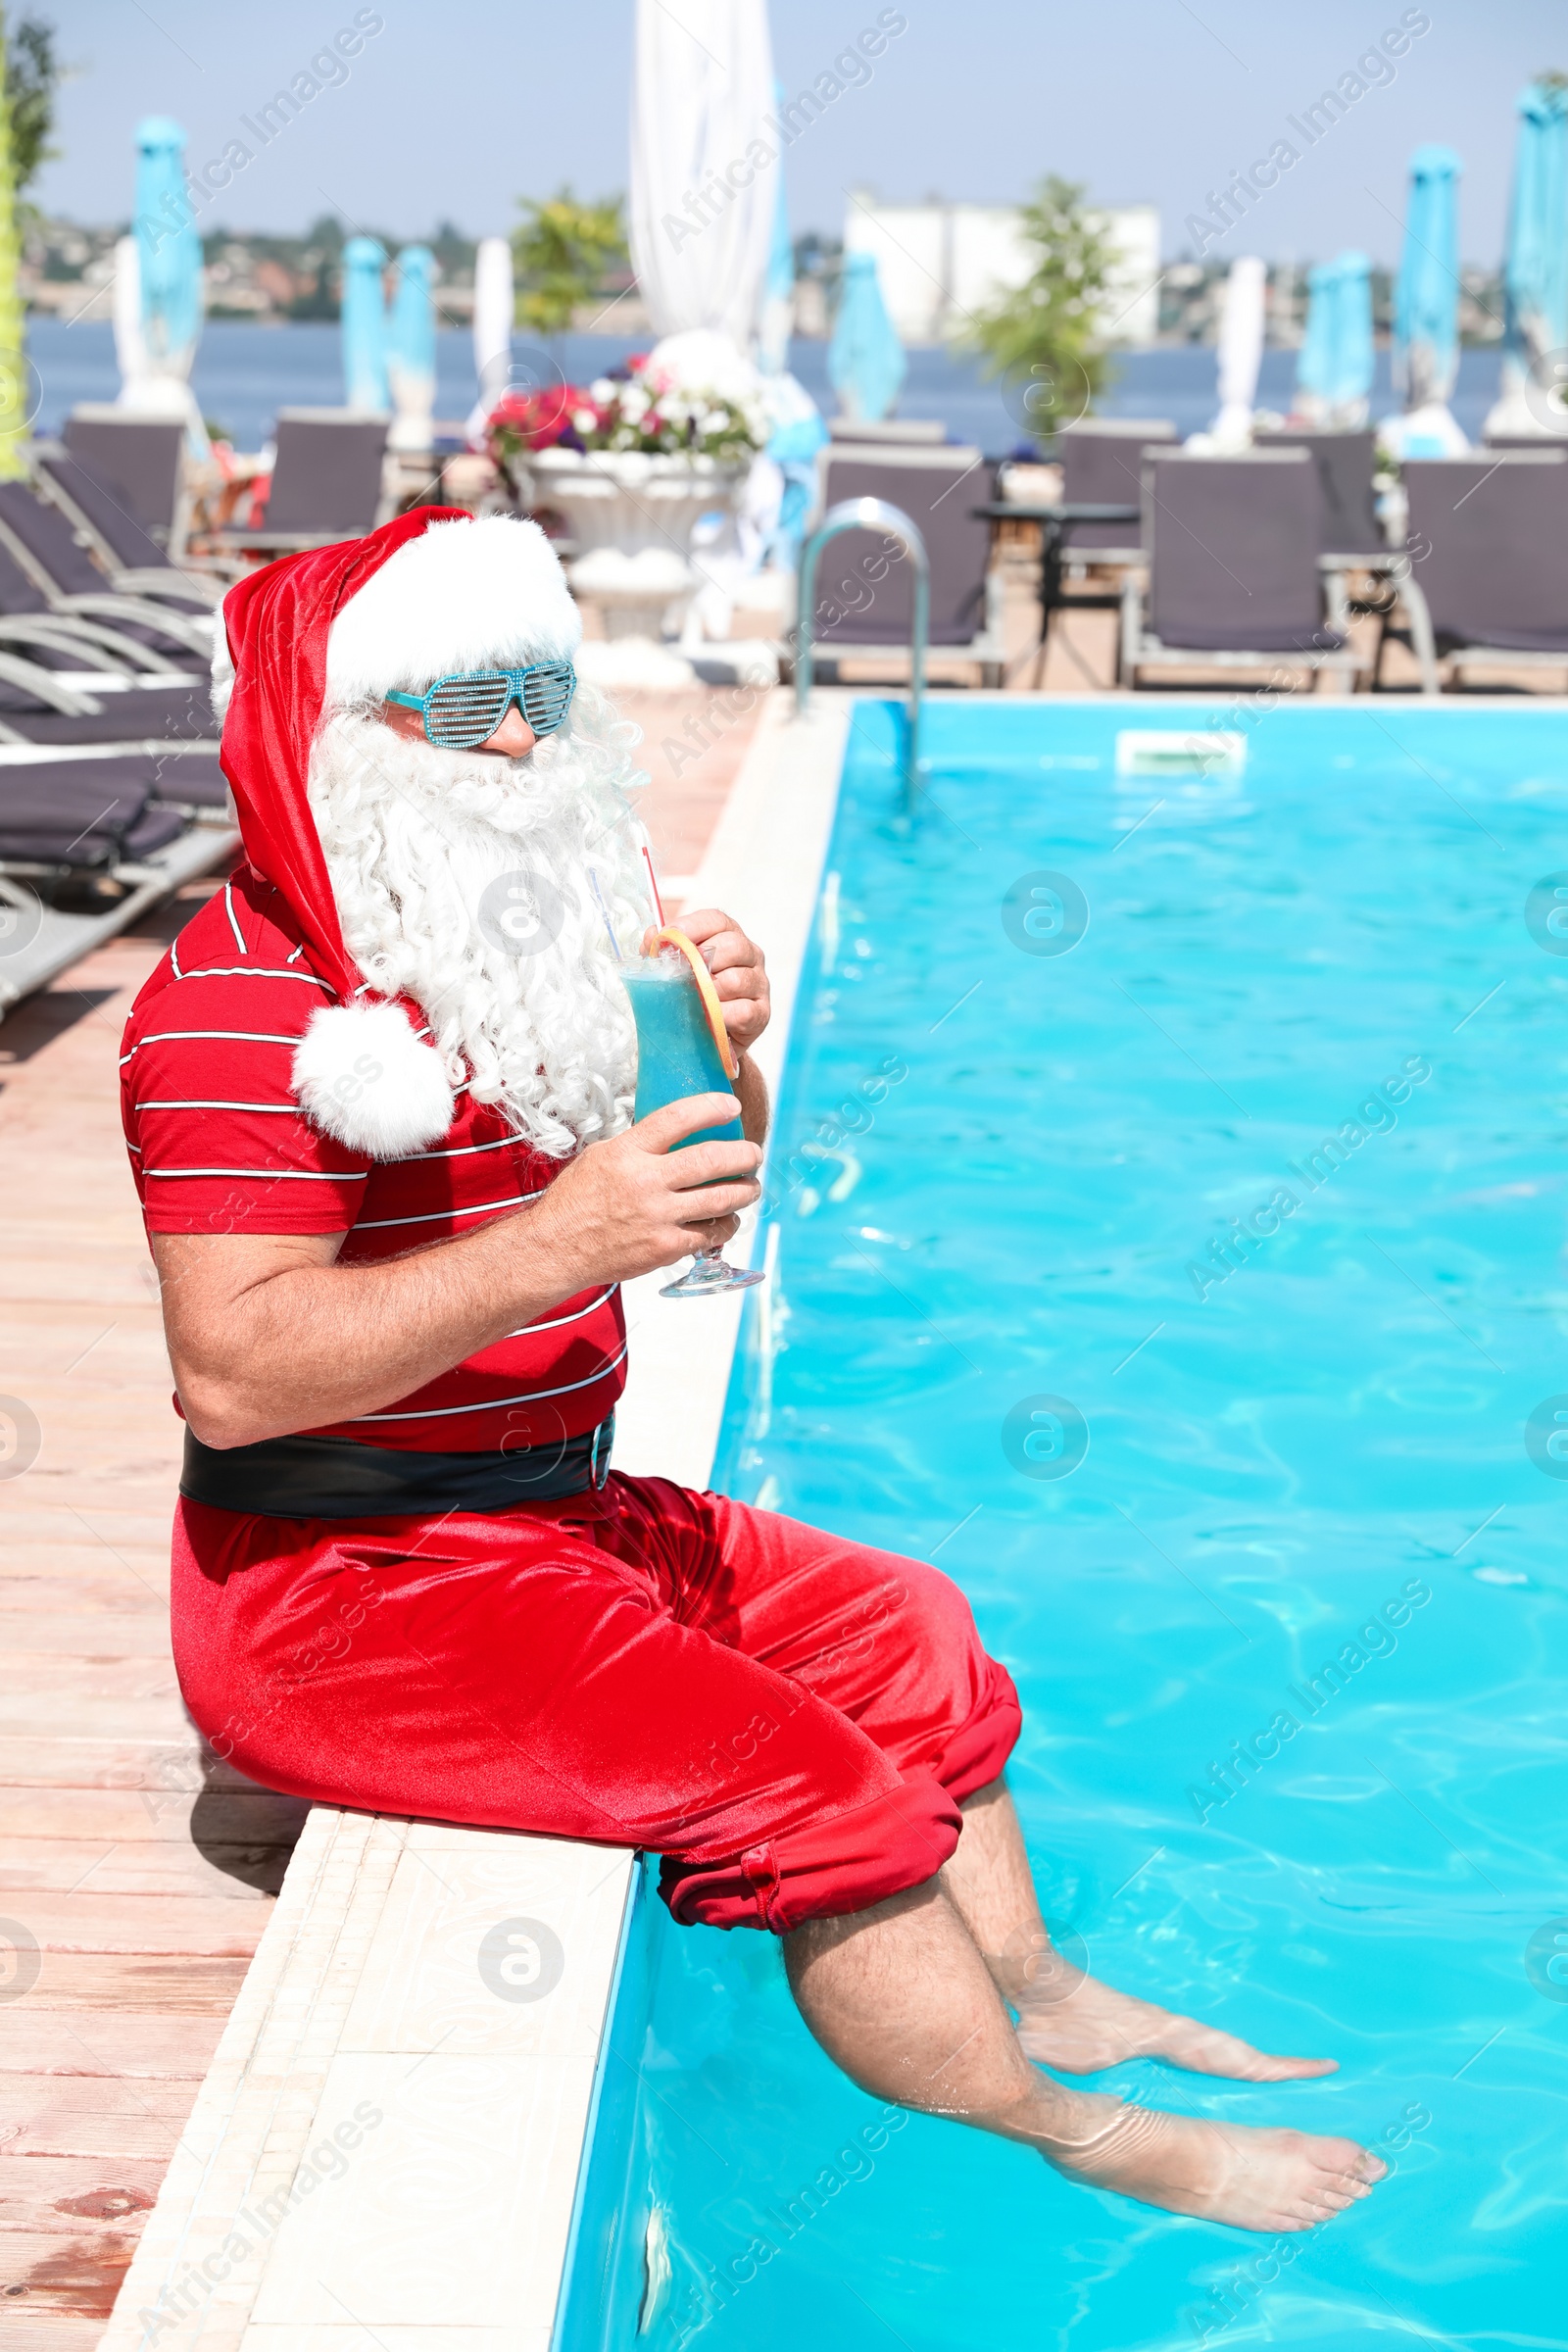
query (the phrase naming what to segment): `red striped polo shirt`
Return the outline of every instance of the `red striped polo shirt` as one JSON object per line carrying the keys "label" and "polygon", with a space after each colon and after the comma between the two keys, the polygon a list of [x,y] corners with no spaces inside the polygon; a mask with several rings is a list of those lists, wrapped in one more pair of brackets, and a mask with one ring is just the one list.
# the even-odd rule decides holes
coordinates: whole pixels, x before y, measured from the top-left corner
{"label": "red striped polo shirt", "polygon": [[[377,1163],[320,1134],[302,1115],[290,1085],[293,1054],[315,1009],[334,994],[311,968],[301,933],[281,893],[243,867],[184,929],[140,993],[127,1022],[121,1072],[123,1127],[148,1233],[346,1234],[339,1263],[369,1262],[470,1230],[481,1220],[536,1198],[564,1165],[533,1151],[496,1110],[460,1092],[453,1124],[436,1147],[395,1161]],[[593,1428],[610,1413],[624,1384],[625,1327],[617,1285],[577,1296],[380,1411],[312,1432],[416,1450],[467,1451],[549,1444]]]}

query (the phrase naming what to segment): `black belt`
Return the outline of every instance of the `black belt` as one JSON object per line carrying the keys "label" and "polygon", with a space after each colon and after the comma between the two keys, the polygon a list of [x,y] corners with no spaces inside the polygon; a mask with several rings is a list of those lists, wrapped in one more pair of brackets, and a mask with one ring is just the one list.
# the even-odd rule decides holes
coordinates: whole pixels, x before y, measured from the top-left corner
{"label": "black belt", "polygon": [[294,1435],[228,1449],[209,1448],[186,1428],[180,1494],[231,1511],[291,1520],[495,1512],[525,1501],[559,1499],[603,1487],[609,1471],[613,1413],[595,1429],[552,1445],[498,1452],[436,1453],[384,1448],[339,1438]]}

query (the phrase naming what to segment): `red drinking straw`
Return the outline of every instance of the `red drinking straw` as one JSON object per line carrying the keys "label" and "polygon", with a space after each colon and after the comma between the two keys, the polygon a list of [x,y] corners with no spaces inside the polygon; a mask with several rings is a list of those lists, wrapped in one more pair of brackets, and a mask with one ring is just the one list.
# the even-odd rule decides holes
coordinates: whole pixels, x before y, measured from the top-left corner
{"label": "red drinking straw", "polygon": [[648,873],[653,901],[657,912],[659,925],[662,929],[665,923],[665,916],[649,848],[646,839],[641,844],[641,855]]}

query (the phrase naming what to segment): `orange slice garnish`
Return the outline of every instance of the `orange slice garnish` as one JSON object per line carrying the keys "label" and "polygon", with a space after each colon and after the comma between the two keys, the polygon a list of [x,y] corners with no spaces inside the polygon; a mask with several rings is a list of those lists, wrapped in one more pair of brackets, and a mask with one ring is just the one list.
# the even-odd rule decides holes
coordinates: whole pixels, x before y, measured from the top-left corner
{"label": "orange slice garnish", "polygon": [[684,955],[690,965],[698,986],[724,1070],[732,1080],[739,1075],[739,1060],[730,1044],[721,1006],[710,973],[695,943],[682,931],[674,927],[664,927],[657,933],[657,945],[672,947]]}

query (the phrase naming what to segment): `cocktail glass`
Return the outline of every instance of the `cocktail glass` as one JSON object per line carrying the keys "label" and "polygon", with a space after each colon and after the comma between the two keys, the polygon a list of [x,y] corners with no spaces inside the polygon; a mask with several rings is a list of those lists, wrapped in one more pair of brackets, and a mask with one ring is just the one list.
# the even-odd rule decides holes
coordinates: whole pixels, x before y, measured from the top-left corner
{"label": "cocktail glass", "polygon": [[[658,953],[621,965],[620,975],[630,1000],[639,1045],[634,1115],[638,1121],[667,1104],[702,1094],[731,1092],[733,1076],[719,1004],[696,947],[681,932],[666,928],[658,934]],[[716,1246],[699,1248],[689,1272],[662,1288],[662,1298],[703,1297],[753,1286],[765,1278],[760,1271],[733,1267]],[[688,1136],[678,1150],[712,1141],[744,1141],[739,1117]]]}

